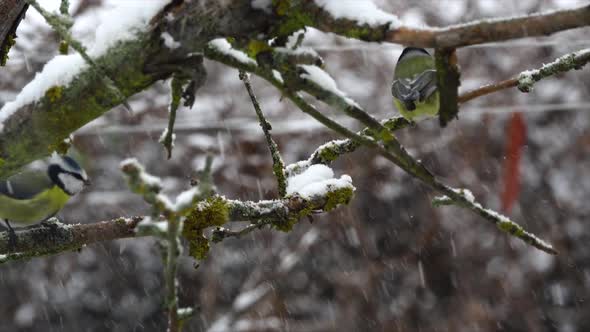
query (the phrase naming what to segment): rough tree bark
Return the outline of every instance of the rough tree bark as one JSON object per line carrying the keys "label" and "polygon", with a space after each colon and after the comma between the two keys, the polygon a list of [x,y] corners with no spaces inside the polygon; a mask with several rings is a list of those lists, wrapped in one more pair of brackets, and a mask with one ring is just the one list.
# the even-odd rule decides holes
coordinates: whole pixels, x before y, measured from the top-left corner
{"label": "rough tree bark", "polygon": [[14,43],[14,39],[16,36],[16,29],[23,18],[29,6],[22,0],[5,0],[0,3],[0,66],[4,65],[7,59],[8,52]]}

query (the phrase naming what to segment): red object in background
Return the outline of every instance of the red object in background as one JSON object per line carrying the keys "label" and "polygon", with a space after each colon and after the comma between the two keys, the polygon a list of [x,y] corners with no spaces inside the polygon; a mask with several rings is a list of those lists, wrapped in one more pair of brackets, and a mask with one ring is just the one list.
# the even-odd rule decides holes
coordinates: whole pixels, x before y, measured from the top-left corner
{"label": "red object in background", "polygon": [[522,113],[518,112],[513,113],[508,124],[506,137],[508,139],[505,150],[504,171],[503,177],[504,181],[504,186],[501,198],[502,208],[503,213],[509,213],[514,203],[518,198],[520,190],[520,162],[523,148],[526,141],[526,125]]}

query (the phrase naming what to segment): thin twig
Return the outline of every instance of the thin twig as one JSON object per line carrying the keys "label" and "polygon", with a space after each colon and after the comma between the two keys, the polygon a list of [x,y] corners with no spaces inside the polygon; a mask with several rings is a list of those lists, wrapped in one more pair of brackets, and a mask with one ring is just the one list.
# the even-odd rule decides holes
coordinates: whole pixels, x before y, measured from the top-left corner
{"label": "thin twig", "polygon": [[489,94],[506,89],[518,86],[518,81],[515,77],[510,79],[504,80],[496,83],[492,83],[473,90],[467,92],[460,95],[457,99],[458,103],[464,103],[473,99]]}
{"label": "thin twig", "polygon": [[70,3],[69,5],[69,0],[61,0],[60,6],[59,9],[61,14],[64,15],[69,15],[69,9]]}
{"label": "thin twig", "polygon": [[134,159],[129,159],[121,162],[121,168],[128,177],[129,187],[135,192],[143,196],[144,200],[152,205],[152,216],[159,216],[161,213],[167,219],[166,246],[167,253],[165,260],[166,305],[168,313],[168,332],[176,332],[180,331],[180,325],[178,317],[178,295],[176,277],[178,265],[178,259],[181,253],[180,236],[180,230],[182,226],[182,218],[190,211],[188,206],[184,206],[196,201],[198,192],[193,189],[190,199],[185,202],[179,203],[183,205],[173,204],[165,197],[159,193],[162,188],[159,179],[145,172],[142,165]]}
{"label": "thin twig", "polygon": [[580,69],[590,61],[590,48],[570,53],[558,58],[552,62],[535,69],[525,71],[513,78],[490,84],[483,86],[460,95],[458,99],[458,103],[464,103],[473,99],[502,90],[518,86],[521,91],[526,92],[530,91],[534,83],[550,76],[576,69]]}
{"label": "thin twig", "polygon": [[[535,83],[546,77],[561,73],[574,69],[579,70],[590,61],[590,47],[579,51],[567,54],[548,64],[546,64],[540,68],[523,72],[518,75],[518,88],[523,92],[527,92],[531,91]],[[590,5],[589,10],[590,12]]]}
{"label": "thin twig", "polygon": [[212,242],[220,242],[227,238],[234,237],[238,238],[242,236],[250,233],[255,230],[261,229],[266,225],[270,224],[272,222],[269,220],[265,220],[253,223],[246,226],[239,230],[235,231],[227,229],[228,228],[219,227],[214,230],[212,236]]}
{"label": "thin twig", "polygon": [[205,163],[203,169],[197,172],[196,177],[192,177],[190,182],[191,186],[198,186],[199,189],[203,198],[207,198],[212,196],[216,194],[216,190],[215,186],[213,182],[212,169],[213,157],[211,154],[207,154],[205,159]]}
{"label": "thin twig", "polygon": [[249,95],[257,115],[271,154],[273,162],[273,171],[278,183],[279,197],[286,197],[287,181],[285,171],[285,166],[280,153],[278,146],[272,137],[270,131],[272,128],[270,122],[267,121],[262,111],[259,103],[253,91],[249,78],[249,74],[241,70],[238,75],[243,82]]}
{"label": "thin twig", "polygon": [[178,110],[183,92],[182,88],[184,81],[176,75],[173,75],[170,85],[171,93],[171,99],[169,109],[169,118],[168,125],[166,129],[162,134],[160,138],[159,142],[163,144],[167,151],[167,158],[170,159],[171,157],[175,139],[174,127],[175,123],[177,110]]}
{"label": "thin twig", "polygon": [[178,316],[178,302],[177,279],[178,259],[180,255],[181,248],[179,234],[180,236],[179,228],[180,220],[178,217],[168,218],[167,250],[165,275],[166,289],[166,301],[168,313],[168,332],[176,332],[180,331],[180,326]]}

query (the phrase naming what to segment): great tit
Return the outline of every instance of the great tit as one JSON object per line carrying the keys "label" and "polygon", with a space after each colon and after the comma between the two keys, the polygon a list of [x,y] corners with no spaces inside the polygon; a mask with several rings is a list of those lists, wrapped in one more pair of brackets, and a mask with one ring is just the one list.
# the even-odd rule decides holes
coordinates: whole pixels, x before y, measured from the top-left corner
{"label": "great tit", "polygon": [[402,52],[398,59],[394,73],[394,80],[391,88],[395,105],[403,117],[412,122],[436,116],[439,110],[439,94],[437,90],[437,80],[435,66],[433,58],[424,48],[406,47]]}
{"label": "great tit", "polygon": [[84,187],[90,184],[87,174],[74,159],[68,156],[60,156],[54,153],[45,169],[35,170],[26,170],[11,176],[4,180],[0,181],[0,219],[4,219],[13,242],[15,238],[15,234],[9,222],[10,221],[22,224],[31,224],[44,221],[52,217],[63,208],[69,198],[81,191]]}

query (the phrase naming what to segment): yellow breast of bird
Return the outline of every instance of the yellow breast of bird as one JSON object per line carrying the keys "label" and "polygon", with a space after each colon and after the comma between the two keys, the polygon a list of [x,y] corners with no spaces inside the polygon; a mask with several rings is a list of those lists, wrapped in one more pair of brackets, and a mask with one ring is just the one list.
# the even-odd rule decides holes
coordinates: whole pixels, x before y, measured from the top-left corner
{"label": "yellow breast of bird", "polygon": [[53,186],[52,188],[41,193],[29,199],[16,199],[0,194],[0,218],[14,222],[24,224],[31,224],[42,221],[56,214],[66,204],[70,197],[62,190],[57,186]]}

